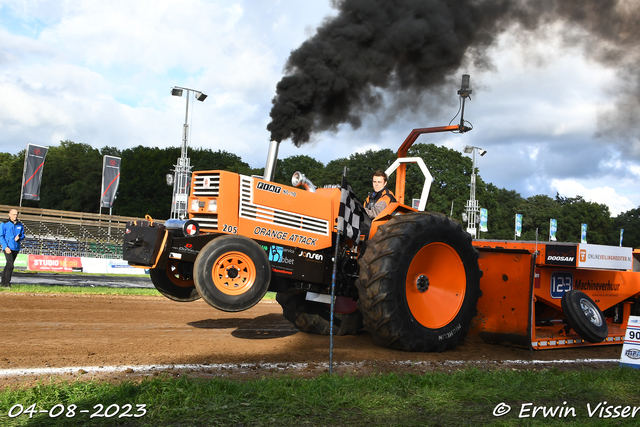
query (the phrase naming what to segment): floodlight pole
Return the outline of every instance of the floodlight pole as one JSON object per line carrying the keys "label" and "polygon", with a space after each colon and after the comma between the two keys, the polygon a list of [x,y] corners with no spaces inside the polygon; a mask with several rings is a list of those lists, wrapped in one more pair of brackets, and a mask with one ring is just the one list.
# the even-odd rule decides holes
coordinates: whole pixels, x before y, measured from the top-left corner
{"label": "floodlight pole", "polygon": [[477,148],[474,147],[472,157],[472,169],[470,191],[470,198],[467,204],[468,223],[467,230],[472,235],[474,239],[477,238],[476,220],[476,216],[479,212],[478,202],[475,198],[476,188],[476,154]]}
{"label": "floodlight pole", "polygon": [[478,150],[482,150],[482,156],[487,152],[478,147],[470,146],[464,146],[464,153],[472,153],[472,167],[470,191],[470,198],[467,202],[465,209],[467,216],[467,231],[474,239],[477,238],[477,231],[476,226],[480,211],[478,202],[475,197],[476,191],[476,154]]}
{"label": "floodlight pole", "polygon": [[188,156],[188,149],[189,127],[188,121],[189,115],[189,100],[192,92],[197,94],[196,99],[203,101],[208,96],[196,90],[180,87],[174,87],[172,90],[172,95],[181,97],[183,91],[187,91],[186,104],[185,122],[183,126],[182,142],[181,147],[181,156],[174,167],[173,194],[171,210],[171,219],[185,219],[187,216],[187,205],[189,192],[191,172],[190,159]]}

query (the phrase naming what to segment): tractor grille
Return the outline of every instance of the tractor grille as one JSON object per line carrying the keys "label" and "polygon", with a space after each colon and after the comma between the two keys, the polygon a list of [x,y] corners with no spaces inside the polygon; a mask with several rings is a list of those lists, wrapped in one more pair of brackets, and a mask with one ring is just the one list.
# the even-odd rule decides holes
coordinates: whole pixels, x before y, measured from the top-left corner
{"label": "tractor grille", "polygon": [[277,225],[297,230],[324,235],[329,235],[329,225],[328,221],[299,214],[264,206],[257,205],[253,203],[253,188],[252,184],[253,180],[249,177],[241,176],[240,217]]}
{"label": "tractor grille", "polygon": [[191,219],[195,220],[199,225],[201,230],[206,231],[214,230],[218,230],[218,218],[217,214],[197,214],[193,215]]}
{"label": "tractor grille", "polygon": [[[195,176],[195,179],[193,191],[193,196],[198,197],[219,197],[220,177],[219,173],[212,173],[210,174],[203,174]],[[208,181],[208,186],[203,185]]]}
{"label": "tractor grille", "polygon": [[[208,174],[199,174],[194,176],[193,196],[205,198],[208,197],[219,197],[220,183],[220,173],[210,173]],[[217,213],[199,213],[194,215],[193,215],[191,219],[195,220],[203,231],[218,231],[218,217]]]}

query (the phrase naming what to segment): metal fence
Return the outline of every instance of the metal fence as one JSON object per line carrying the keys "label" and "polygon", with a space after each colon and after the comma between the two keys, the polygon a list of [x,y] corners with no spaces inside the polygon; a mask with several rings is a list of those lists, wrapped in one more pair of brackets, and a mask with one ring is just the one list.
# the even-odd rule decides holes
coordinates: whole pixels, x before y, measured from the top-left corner
{"label": "metal fence", "polygon": [[5,205],[0,205],[0,218],[6,218],[10,209],[17,209],[19,213],[19,220],[25,225],[25,239],[22,243],[21,253],[26,254],[121,259],[123,239],[127,221],[141,220],[138,218],[64,211],[21,207]]}

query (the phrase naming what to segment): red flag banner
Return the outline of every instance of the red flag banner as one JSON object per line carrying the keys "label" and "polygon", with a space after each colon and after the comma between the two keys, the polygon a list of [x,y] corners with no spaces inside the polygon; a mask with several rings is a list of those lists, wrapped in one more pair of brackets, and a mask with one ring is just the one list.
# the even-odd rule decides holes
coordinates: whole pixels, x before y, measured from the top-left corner
{"label": "red flag banner", "polygon": [[104,155],[103,160],[102,187],[101,194],[101,208],[111,208],[115,199],[120,177],[120,170],[121,158],[112,156]]}
{"label": "red flag banner", "polygon": [[42,173],[48,147],[40,146],[32,144],[27,144],[23,174],[22,199],[29,200],[40,200],[40,190]]}

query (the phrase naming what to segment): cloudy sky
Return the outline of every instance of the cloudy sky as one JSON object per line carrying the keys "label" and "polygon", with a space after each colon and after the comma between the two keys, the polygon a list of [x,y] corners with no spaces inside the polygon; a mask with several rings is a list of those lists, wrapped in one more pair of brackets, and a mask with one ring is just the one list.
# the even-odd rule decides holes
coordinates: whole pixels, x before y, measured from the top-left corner
{"label": "cloudy sky", "polygon": [[[290,52],[315,33],[315,29],[326,19],[337,14],[328,0],[216,1],[194,0],[91,0],[0,0],[0,152],[18,153],[29,143],[52,146],[64,139],[97,147],[180,146],[186,99],[170,96],[173,85],[203,91],[209,98],[192,106],[190,146],[225,150],[236,154],[253,167],[264,167],[270,134],[266,129],[276,87]],[[617,71],[594,62],[580,45],[568,48],[554,36],[563,29],[549,25],[539,35],[522,42],[514,30],[503,34],[488,52],[492,66],[483,70],[469,67],[458,72],[471,74],[472,100],[466,104],[465,117],[475,129],[466,135],[444,134],[420,137],[419,142],[431,142],[461,151],[466,144],[486,149],[488,153],[477,162],[483,179],[527,197],[536,194],[582,196],[587,200],[608,204],[613,215],[640,206],[640,155],[628,147],[629,143],[601,130],[619,97]],[[385,110],[365,117],[359,130],[343,125],[339,131],[313,135],[312,140],[298,149],[287,139],[281,144],[280,157],[305,154],[324,162],[368,149],[397,148],[413,128],[447,125],[457,111],[457,86],[450,87],[451,103],[425,101],[421,108],[391,117]]]}

